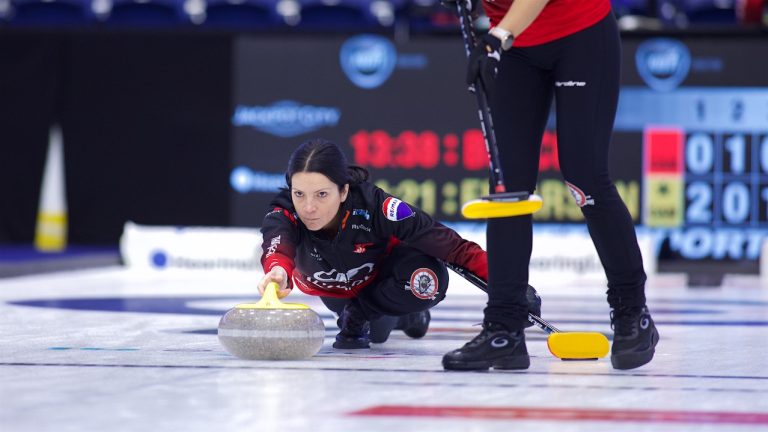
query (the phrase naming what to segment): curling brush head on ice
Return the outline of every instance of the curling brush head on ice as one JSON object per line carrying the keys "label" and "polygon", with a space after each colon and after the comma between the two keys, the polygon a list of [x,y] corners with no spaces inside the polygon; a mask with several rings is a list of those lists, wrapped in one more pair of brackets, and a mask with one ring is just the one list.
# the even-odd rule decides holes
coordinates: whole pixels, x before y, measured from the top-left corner
{"label": "curling brush head on ice", "polygon": [[535,213],[542,208],[543,203],[540,196],[532,194],[521,198],[519,195],[513,197],[512,195],[517,193],[510,194],[497,194],[484,196],[479,199],[467,202],[462,208],[462,215],[468,219],[479,219],[496,218],[517,216]]}
{"label": "curling brush head on ice", "polygon": [[547,341],[548,347],[550,351],[554,356],[564,360],[591,360],[604,357],[608,354],[610,347],[607,337],[601,333],[595,332],[561,332],[550,334]]}

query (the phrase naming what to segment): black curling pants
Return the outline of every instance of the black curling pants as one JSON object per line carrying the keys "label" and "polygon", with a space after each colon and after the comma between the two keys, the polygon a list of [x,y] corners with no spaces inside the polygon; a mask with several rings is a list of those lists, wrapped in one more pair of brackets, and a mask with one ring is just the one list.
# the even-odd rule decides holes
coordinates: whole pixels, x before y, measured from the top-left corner
{"label": "black curling pants", "polygon": [[[537,181],[541,140],[548,118],[553,98],[556,103],[556,113],[559,161],[564,179],[582,211],[591,237],[603,266],[608,280],[608,302],[613,309],[622,306],[640,306],[645,304],[644,287],[646,277],[632,219],[609,176],[608,167],[608,154],[619,91],[620,41],[615,19],[611,13],[606,18],[584,30],[552,42],[532,47],[514,47],[502,55],[494,94],[489,98],[507,191],[534,191]],[[527,308],[525,298],[532,245],[532,216],[488,219],[487,244],[489,264],[489,298],[484,320],[503,324],[512,329],[521,329],[526,321]]]}
{"label": "black curling pants", "polygon": [[371,323],[371,341],[376,342],[383,342],[398,323],[398,317],[432,308],[445,298],[449,280],[448,271],[444,263],[413,248],[401,245],[394,248],[389,256],[383,264],[376,281],[362,290],[355,300],[329,297],[320,297],[324,304],[338,315],[349,301],[357,301],[361,309]]}

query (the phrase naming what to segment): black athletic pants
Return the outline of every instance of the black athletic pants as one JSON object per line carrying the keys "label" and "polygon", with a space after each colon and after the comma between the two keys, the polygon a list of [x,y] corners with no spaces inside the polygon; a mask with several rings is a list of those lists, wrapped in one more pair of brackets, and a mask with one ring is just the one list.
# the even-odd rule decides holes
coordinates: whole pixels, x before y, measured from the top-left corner
{"label": "black athletic pants", "polygon": [[[613,13],[585,30],[552,42],[532,47],[513,48],[502,55],[494,91],[490,100],[506,187],[508,191],[534,191],[536,186],[541,142],[553,98],[556,102],[556,113],[559,161],[563,176],[582,211],[608,280],[608,301],[611,307],[645,305],[644,286],[646,278],[631,216],[620,198],[608,172],[608,154],[619,91],[620,39]],[[525,298],[532,245],[532,216],[488,220],[487,243],[489,263],[489,299],[484,320],[503,324],[512,329],[521,329],[526,321],[527,308]]]}
{"label": "black athletic pants", "polygon": [[[376,342],[383,342],[397,325],[398,317],[432,308],[445,298],[449,280],[448,272],[444,263],[413,248],[401,245],[394,248],[384,263],[376,281],[361,291],[356,300],[371,324],[371,341]],[[324,304],[336,314],[340,314],[348,302],[354,300],[329,297],[320,297]]]}

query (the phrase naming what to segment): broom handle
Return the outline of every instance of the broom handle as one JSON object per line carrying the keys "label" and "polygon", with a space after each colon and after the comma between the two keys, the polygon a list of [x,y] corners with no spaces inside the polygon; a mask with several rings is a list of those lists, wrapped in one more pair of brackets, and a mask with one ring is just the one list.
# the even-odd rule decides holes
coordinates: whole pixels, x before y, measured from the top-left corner
{"label": "broom handle", "polygon": [[[488,292],[487,283],[480,277],[468,270],[460,266],[450,263],[446,263],[446,266],[480,289],[487,293]],[[548,334],[556,333],[560,333],[561,331],[545,320],[538,316],[529,312],[527,317],[529,321],[541,329]]]}
{"label": "broom handle", "polygon": [[[469,91],[475,94],[478,106],[478,114],[481,123],[486,149],[489,156],[491,181],[493,186],[492,194],[505,193],[506,191],[503,174],[501,166],[491,113],[488,104],[486,93],[480,78],[475,83],[469,86]],[[471,50],[475,47],[476,39],[473,29],[470,6],[469,2],[465,0],[457,0],[456,4],[459,16],[466,55],[469,57]]]}

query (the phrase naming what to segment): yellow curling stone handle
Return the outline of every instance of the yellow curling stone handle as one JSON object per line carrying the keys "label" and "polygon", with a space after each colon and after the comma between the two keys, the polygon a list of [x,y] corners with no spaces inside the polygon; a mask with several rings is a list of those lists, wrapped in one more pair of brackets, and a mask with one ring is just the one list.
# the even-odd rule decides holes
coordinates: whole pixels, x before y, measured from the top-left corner
{"label": "yellow curling stone handle", "polygon": [[277,283],[273,282],[268,284],[261,299],[256,303],[246,303],[237,305],[236,308],[241,309],[290,309],[294,310],[301,309],[309,309],[309,306],[297,303],[284,303],[278,298],[277,293],[279,286]]}

